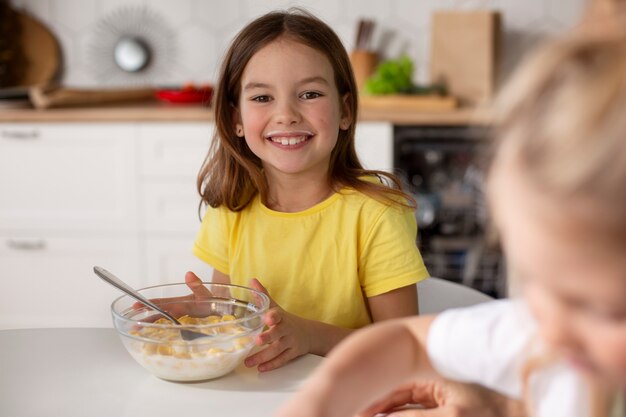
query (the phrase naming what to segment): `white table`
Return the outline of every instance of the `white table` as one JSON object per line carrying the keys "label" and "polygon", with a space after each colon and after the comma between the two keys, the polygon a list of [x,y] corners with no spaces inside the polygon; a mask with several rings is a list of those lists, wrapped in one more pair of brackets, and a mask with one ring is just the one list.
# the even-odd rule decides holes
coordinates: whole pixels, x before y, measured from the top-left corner
{"label": "white table", "polygon": [[148,417],[181,417],[184,413],[188,416],[270,416],[300,385],[323,358],[312,355],[306,355],[279,369],[265,373],[241,366],[232,373],[219,379],[196,383],[180,383],[164,381],[150,374],[131,358],[113,329],[44,329],[0,330],[0,416],[21,417],[61,416],[66,417]]}

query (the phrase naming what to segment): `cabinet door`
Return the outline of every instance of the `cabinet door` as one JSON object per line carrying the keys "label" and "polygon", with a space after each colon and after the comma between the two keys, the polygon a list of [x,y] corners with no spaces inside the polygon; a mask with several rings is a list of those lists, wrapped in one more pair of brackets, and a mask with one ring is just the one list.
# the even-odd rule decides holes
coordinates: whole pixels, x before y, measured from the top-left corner
{"label": "cabinet door", "polygon": [[191,235],[187,237],[163,239],[158,239],[154,238],[146,240],[146,268],[148,280],[155,285],[159,284],[180,282],[184,281],[184,274],[188,271],[192,271],[204,281],[210,281],[212,276],[213,268],[196,257],[191,253],[195,235]]}
{"label": "cabinet door", "polygon": [[210,145],[213,132],[213,124],[208,122],[202,123],[178,124],[163,123],[159,124],[142,124],[139,128],[139,141],[142,158],[140,171],[141,173],[143,228],[150,235],[157,233],[180,233],[193,236],[199,227],[198,212],[200,197],[196,188],[196,178]]}
{"label": "cabinet door", "polygon": [[198,122],[196,123],[159,123],[141,124],[138,128],[140,151],[142,156],[141,173],[143,178],[170,180],[174,178],[183,179],[191,179],[195,184],[195,179],[203,161],[208,152],[212,138],[214,126],[213,122]]}
{"label": "cabinet door", "polygon": [[357,153],[362,163],[366,169],[379,170],[393,172],[393,127],[391,123],[381,122],[369,122],[363,121],[357,123],[356,134],[356,141],[355,141]]}
{"label": "cabinet door", "polygon": [[40,238],[32,235],[12,236],[0,235],[0,276],[2,280],[2,290],[0,294],[0,328],[65,327],[112,327],[110,308],[112,301],[123,294],[100,279],[93,273],[93,266],[98,265],[106,268],[134,287],[139,288],[149,283],[140,274],[138,267],[139,245],[138,239],[100,238]]}
{"label": "cabinet door", "polygon": [[79,230],[108,231],[130,230],[136,227],[136,184],[134,127],[129,124],[36,124],[0,124],[0,230],[69,231]]}

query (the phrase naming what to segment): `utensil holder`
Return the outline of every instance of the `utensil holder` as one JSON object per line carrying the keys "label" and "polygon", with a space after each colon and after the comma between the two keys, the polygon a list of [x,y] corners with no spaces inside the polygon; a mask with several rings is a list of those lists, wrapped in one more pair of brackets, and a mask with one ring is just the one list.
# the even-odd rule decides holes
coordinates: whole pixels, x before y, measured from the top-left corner
{"label": "utensil holder", "polygon": [[359,90],[362,90],[365,82],[371,75],[374,71],[378,63],[378,53],[368,50],[361,50],[357,49],[352,51],[350,54],[350,59],[355,76],[357,85]]}

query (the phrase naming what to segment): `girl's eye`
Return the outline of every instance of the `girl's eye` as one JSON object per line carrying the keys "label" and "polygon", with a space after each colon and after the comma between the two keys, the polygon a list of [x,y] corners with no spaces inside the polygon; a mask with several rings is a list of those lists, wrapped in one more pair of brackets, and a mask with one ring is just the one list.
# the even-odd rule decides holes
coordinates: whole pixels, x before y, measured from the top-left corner
{"label": "girl's eye", "polygon": [[301,97],[302,98],[306,100],[314,99],[322,96],[322,94],[318,92],[311,91],[307,91],[302,94]]}
{"label": "girl's eye", "polygon": [[266,95],[260,95],[252,98],[252,101],[255,101],[261,103],[266,103],[270,101],[270,97]]}

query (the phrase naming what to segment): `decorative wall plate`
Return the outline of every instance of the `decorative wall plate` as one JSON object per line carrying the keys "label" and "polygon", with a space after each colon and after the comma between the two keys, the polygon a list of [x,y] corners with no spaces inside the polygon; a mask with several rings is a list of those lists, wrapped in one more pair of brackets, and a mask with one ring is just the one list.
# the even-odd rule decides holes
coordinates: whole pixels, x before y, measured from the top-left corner
{"label": "decorative wall plate", "polygon": [[175,32],[170,29],[166,21],[157,13],[145,6],[123,7],[112,12],[97,23],[92,42],[89,46],[89,60],[91,69],[98,80],[105,85],[147,85],[162,84],[170,73],[176,61],[175,56],[177,51]]}

